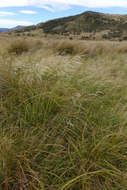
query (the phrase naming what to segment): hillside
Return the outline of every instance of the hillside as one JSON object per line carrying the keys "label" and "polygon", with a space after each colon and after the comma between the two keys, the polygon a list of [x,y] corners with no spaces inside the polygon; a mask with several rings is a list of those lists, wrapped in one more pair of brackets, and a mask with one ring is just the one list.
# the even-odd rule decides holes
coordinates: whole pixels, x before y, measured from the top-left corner
{"label": "hillside", "polygon": [[38,26],[38,28],[42,28],[45,33],[56,34],[74,34],[78,35],[82,33],[88,33],[93,34],[94,37],[96,37],[95,34],[98,33],[103,32],[102,37],[106,39],[107,37],[108,39],[115,38],[119,38],[121,37],[126,38],[127,24],[127,15],[116,15],[106,14],[95,12],[88,11],[78,15],[74,16],[67,17],[65,18],[61,18],[53,20],[48,21],[44,23],[40,23]]}
{"label": "hillside", "polygon": [[104,30],[116,30],[123,31],[127,29],[127,15],[110,15],[96,12],[92,12],[88,11],[79,15],[63,18],[52,20],[41,24],[40,27],[42,27],[46,33],[63,33],[70,32],[74,33],[87,32],[98,32]]}

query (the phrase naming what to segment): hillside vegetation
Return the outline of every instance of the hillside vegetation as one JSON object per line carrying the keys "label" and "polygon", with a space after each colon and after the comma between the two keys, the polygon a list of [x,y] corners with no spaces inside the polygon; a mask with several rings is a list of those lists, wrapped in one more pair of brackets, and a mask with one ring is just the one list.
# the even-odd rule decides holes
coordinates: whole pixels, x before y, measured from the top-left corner
{"label": "hillside vegetation", "polygon": [[106,14],[95,12],[88,11],[81,14],[64,18],[55,19],[38,25],[39,28],[42,28],[45,33],[58,34],[75,34],[79,35],[85,33],[89,33],[89,35],[85,36],[84,34],[84,38],[86,37],[94,39],[96,39],[96,33],[100,33],[101,37],[104,39],[125,39],[126,35],[127,35],[126,30],[127,32],[127,15],[116,15]]}
{"label": "hillside vegetation", "polygon": [[0,189],[3,190],[127,190],[127,90],[127,42],[103,42],[63,40],[43,39],[27,37],[27,39],[22,38],[8,37],[8,44],[6,43],[7,38],[2,38],[0,48]]}

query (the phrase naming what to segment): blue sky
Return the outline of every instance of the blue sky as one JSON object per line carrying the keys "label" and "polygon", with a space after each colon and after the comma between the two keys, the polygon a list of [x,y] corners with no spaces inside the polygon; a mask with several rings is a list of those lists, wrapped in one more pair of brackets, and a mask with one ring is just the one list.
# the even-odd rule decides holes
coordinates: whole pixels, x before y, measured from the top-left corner
{"label": "blue sky", "polygon": [[127,0],[0,0],[0,28],[4,28],[8,27],[9,28],[14,27],[18,25],[30,25],[35,24],[49,20],[56,18],[68,16],[82,13],[82,12],[90,10],[92,11],[96,11],[105,13],[118,14],[127,14]]}

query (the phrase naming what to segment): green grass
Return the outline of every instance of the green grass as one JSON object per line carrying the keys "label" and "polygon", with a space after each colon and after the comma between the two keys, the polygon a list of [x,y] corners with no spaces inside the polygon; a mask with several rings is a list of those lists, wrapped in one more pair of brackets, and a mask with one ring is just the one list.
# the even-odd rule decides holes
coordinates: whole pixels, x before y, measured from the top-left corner
{"label": "green grass", "polygon": [[[105,56],[101,54],[97,57],[82,58],[82,64],[71,71],[66,69],[61,71],[61,68],[55,68],[52,66],[48,69],[39,73],[36,64],[28,68],[28,65],[17,67],[13,65],[13,62],[21,60],[24,61],[23,57],[15,57],[8,55],[2,58],[0,78],[0,189],[5,190],[98,190],[126,190],[127,184],[127,141],[126,114],[127,88],[124,82],[126,81],[126,62],[124,58],[126,54],[119,54],[114,58],[110,57],[110,54]],[[116,67],[116,60],[118,65]],[[63,59],[63,55],[60,57]]]}

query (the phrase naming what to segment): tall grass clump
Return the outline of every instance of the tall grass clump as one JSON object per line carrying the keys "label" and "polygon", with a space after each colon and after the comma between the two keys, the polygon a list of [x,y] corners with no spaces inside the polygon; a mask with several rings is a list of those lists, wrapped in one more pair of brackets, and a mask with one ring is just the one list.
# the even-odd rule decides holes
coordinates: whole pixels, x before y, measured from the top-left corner
{"label": "tall grass clump", "polygon": [[28,52],[30,47],[27,41],[22,39],[17,39],[19,40],[14,40],[9,43],[11,44],[9,44],[7,49],[8,53],[13,54],[19,55],[25,52]]}
{"label": "tall grass clump", "polygon": [[62,55],[71,54],[69,55],[74,55],[78,53],[80,53],[80,48],[82,47],[80,47],[78,42],[68,41],[70,40],[65,40],[63,41],[54,43],[53,46],[56,52],[58,52],[58,54]]}

